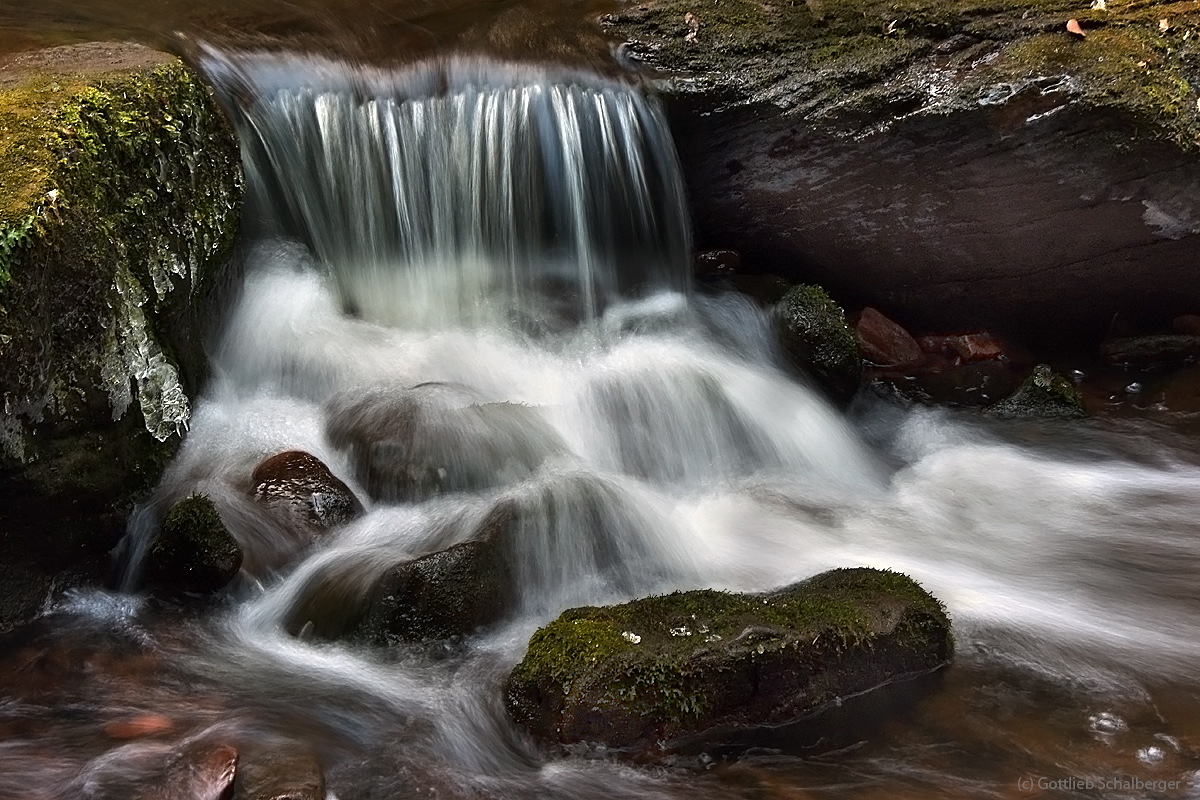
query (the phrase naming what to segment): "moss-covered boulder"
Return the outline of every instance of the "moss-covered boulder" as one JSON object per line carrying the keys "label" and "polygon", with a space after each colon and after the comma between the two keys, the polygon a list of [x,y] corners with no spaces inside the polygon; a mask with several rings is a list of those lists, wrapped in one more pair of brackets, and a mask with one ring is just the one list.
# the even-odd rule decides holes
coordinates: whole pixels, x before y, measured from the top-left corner
{"label": "moss-covered boulder", "polygon": [[194,494],[173,505],[162,522],[161,529],[150,548],[143,569],[144,582],[151,591],[166,596],[209,595],[225,587],[237,574],[241,567],[243,555],[240,545],[225,526],[213,501],[204,494]]}
{"label": "moss-covered boulder", "polygon": [[[1196,88],[1200,83],[1200,10],[1176,3],[1083,3],[1065,0],[858,0],[797,2],[642,0],[604,19],[628,59],[661,69],[697,225],[697,246],[735,247],[749,263],[789,264],[787,278],[818,282],[847,303],[885,306],[922,329],[949,330],[985,327],[996,332],[1095,342],[1117,311],[1169,320],[1200,300],[1200,275],[1192,267],[1200,233],[1200,116]],[[1067,32],[1070,19],[1079,21],[1087,37]]]}
{"label": "moss-covered boulder", "polygon": [[237,142],[207,88],[177,58],[132,44],[85,44],[26,53],[0,63],[0,378],[0,494],[17,499],[0,510],[0,526],[23,542],[71,528],[90,541],[92,550],[105,552],[118,537],[132,499],[156,480],[190,416],[190,396],[204,377],[203,322],[221,267],[230,254],[240,212],[241,175]]}
{"label": "moss-covered boulder", "polygon": [[829,395],[834,401],[843,404],[848,403],[858,389],[862,372],[862,360],[855,332],[847,323],[843,309],[835,303],[821,287],[812,285],[799,285],[791,288],[773,308],[773,314],[784,351],[794,366],[811,376]]}
{"label": "moss-covered boulder", "polygon": [[784,724],[890,682],[934,670],[950,662],[953,644],[949,621],[940,603],[905,575],[866,568],[835,570],[771,594],[745,595],[701,590],[647,598],[615,607],[571,609],[532,636],[525,657],[511,673],[506,690],[507,708],[516,722],[550,744],[596,743],[641,757],[653,757],[700,741],[718,744],[748,729]]}
{"label": "moss-covered boulder", "polygon": [[1036,365],[1031,374],[1013,394],[986,409],[989,414],[1004,418],[1031,418],[1044,417],[1077,418],[1087,416],[1079,391],[1069,380],[1055,372],[1046,364]]}

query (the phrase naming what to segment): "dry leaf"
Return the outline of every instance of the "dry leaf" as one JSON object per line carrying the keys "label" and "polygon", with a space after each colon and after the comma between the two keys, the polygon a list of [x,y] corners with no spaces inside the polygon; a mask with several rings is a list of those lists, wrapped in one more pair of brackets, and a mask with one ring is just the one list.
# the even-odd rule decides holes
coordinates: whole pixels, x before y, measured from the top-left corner
{"label": "dry leaf", "polygon": [[1091,10],[1106,10],[1106,0],[1093,0],[1090,6]]}
{"label": "dry leaf", "polygon": [[1159,27],[1160,33],[1164,33],[1168,32],[1171,28],[1170,22],[1167,18],[1159,19]]}
{"label": "dry leaf", "polygon": [[1067,23],[1066,28],[1068,32],[1081,37],[1086,37],[1086,32],[1081,27],[1079,23],[1076,19],[1072,18]]}
{"label": "dry leaf", "polygon": [[689,28],[689,32],[685,35],[684,40],[686,42],[694,42],[697,38],[699,26],[699,20],[692,12],[688,12],[685,16],[685,21]]}
{"label": "dry leaf", "polygon": [[892,20],[886,27],[884,31],[884,35],[889,35],[895,32],[898,20]]}

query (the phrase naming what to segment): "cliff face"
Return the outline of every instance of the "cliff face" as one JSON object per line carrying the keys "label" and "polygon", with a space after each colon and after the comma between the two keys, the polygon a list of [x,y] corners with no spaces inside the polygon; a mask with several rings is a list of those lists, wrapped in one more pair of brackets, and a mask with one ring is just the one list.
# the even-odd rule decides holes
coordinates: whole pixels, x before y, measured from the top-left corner
{"label": "cliff face", "polygon": [[0,66],[0,358],[0,499],[0,537],[16,556],[42,545],[69,564],[73,549],[104,554],[121,528],[132,497],[154,482],[190,419],[190,397],[204,374],[201,330],[207,299],[232,248],[240,212],[241,178],[237,142],[209,92],[178,59],[133,45],[88,44],[39,51],[13,58]]}
{"label": "cliff face", "polygon": [[[823,283],[843,301],[880,304],[914,327],[948,329],[984,326],[1029,337],[1098,338],[1117,311],[1154,320],[1200,307],[1200,277],[1191,265],[1200,239],[1200,112],[1194,87],[1200,78],[1200,13],[1187,4],[1101,2],[1095,8],[1060,2],[869,2],[770,4],[737,0],[708,4],[660,0],[631,7],[604,20],[628,58],[663,71],[702,246],[736,246],[756,268]],[[1067,31],[1073,18],[1087,36]]]}

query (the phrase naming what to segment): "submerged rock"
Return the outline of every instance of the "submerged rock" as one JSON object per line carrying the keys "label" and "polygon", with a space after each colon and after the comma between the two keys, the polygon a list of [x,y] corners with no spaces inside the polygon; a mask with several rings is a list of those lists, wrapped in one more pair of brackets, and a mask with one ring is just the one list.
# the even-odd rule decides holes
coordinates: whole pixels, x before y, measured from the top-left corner
{"label": "submerged rock", "polygon": [[1183,334],[1172,335],[1151,335],[1111,339],[1102,343],[1100,350],[1101,354],[1108,363],[1146,365],[1180,363],[1200,356],[1200,336]]}
{"label": "submerged rock", "polygon": [[[661,70],[701,248],[710,243],[739,249],[748,263],[788,264],[792,280],[816,281],[847,302],[885,306],[923,329],[955,330],[980,326],[1018,338],[1059,337],[1087,344],[1100,338],[1116,311],[1166,318],[1200,308],[1200,274],[1192,267],[1200,233],[1200,111],[1194,97],[1197,9],[1158,4],[1056,5],[1029,1],[987,5],[946,0],[767,3],[736,0],[704,5],[681,0],[644,0],[603,19],[631,58]],[[1088,36],[1075,39],[1065,27],[1075,17]],[[689,13],[698,27],[690,39]]]}
{"label": "submerged rock", "polygon": [[910,579],[897,573],[866,568],[834,570],[768,595],[742,595],[711,591],[695,591],[637,600],[620,606],[571,609],[533,635],[524,659],[510,674],[505,699],[512,718],[539,738],[551,744],[595,743],[641,757],[653,757],[701,742],[718,744],[750,729],[784,724],[885,684],[947,665],[954,651],[949,621],[940,603]]}
{"label": "submerged rock", "polygon": [[506,402],[480,402],[466,389],[446,384],[424,384],[408,390],[342,398],[331,404],[326,432],[334,446],[347,451],[355,465],[356,476],[374,500],[382,502],[414,502],[445,492],[475,491],[527,478],[546,458],[565,449],[558,436],[534,408]]}
{"label": "submerged rock", "polygon": [[323,769],[317,755],[305,746],[293,742],[270,741],[265,743],[243,743],[239,750],[239,761],[233,787],[231,800],[325,800],[325,781]]}
{"label": "submerged rock", "polygon": [[[189,420],[190,396],[206,375],[202,324],[237,231],[241,190],[240,156],[236,139],[206,87],[177,58],[136,45],[91,43],[18,54],[0,63],[0,389],[0,494],[17,500],[0,504],[0,528],[22,530],[21,540],[49,542],[47,548],[79,558],[107,552],[119,537],[132,502],[156,482]],[[65,540],[63,531],[74,531],[84,546]],[[31,553],[32,560],[53,560],[54,554]]]}
{"label": "submerged rock", "polygon": [[314,456],[302,451],[286,451],[266,459],[255,468],[252,475],[252,495],[257,502],[283,519],[292,529],[307,530],[314,536],[324,531],[351,521],[362,514],[363,507],[351,490],[329,470],[327,466]]}
{"label": "submerged rock", "polygon": [[1055,417],[1076,418],[1086,416],[1081,396],[1077,389],[1069,380],[1054,372],[1048,365],[1039,364],[1021,386],[1010,396],[986,409],[989,414],[1001,417]]}
{"label": "submerged rock", "polygon": [[791,288],[772,309],[783,349],[795,366],[812,377],[837,403],[848,403],[857,391],[861,380],[862,360],[854,331],[848,326],[843,309],[832,301],[820,286],[800,285]]}
{"label": "submerged rock", "polygon": [[226,586],[240,571],[243,554],[240,546],[225,526],[214,503],[206,495],[194,494],[172,506],[162,524],[160,532],[151,547],[144,568],[144,582],[154,592],[171,596],[182,594],[211,594]]}

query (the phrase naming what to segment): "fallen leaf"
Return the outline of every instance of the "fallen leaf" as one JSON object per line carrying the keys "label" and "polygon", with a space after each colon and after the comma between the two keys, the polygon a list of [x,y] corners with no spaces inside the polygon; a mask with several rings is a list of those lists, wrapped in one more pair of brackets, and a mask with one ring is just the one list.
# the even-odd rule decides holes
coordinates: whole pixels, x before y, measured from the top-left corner
{"label": "fallen leaf", "polygon": [[899,20],[892,20],[887,26],[884,31],[884,35],[889,35],[895,32]]}
{"label": "fallen leaf", "polygon": [[104,731],[109,737],[119,739],[134,739],[152,736],[168,732],[173,729],[174,725],[170,719],[160,714],[146,713],[126,720],[111,722],[104,726]]}
{"label": "fallen leaf", "polygon": [[1082,28],[1076,19],[1072,18],[1066,23],[1066,28],[1069,33],[1082,37],[1086,37],[1086,33]]}
{"label": "fallen leaf", "polygon": [[1090,6],[1091,10],[1106,10],[1106,0],[1093,0]]}
{"label": "fallen leaf", "polygon": [[694,42],[697,38],[699,26],[699,20],[692,12],[688,12],[684,18],[689,28],[689,32],[685,35],[684,40],[686,42]]}
{"label": "fallen leaf", "polygon": [[1159,27],[1160,33],[1164,33],[1168,32],[1171,28],[1170,22],[1167,18],[1159,19]]}

